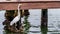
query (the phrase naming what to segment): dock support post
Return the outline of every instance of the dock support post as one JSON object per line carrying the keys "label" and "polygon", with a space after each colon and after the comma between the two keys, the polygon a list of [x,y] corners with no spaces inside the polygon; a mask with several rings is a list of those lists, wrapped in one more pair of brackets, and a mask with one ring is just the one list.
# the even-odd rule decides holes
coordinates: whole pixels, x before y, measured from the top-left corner
{"label": "dock support post", "polygon": [[47,34],[48,28],[47,30],[48,18],[48,14],[46,13],[48,13],[47,9],[42,9],[41,18],[41,28],[42,34]]}

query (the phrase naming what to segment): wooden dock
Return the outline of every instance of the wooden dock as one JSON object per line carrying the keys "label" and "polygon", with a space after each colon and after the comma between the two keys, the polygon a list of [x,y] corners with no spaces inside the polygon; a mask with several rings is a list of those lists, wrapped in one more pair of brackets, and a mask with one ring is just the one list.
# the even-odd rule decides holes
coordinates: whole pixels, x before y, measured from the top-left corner
{"label": "wooden dock", "polygon": [[0,2],[0,10],[17,10],[17,8],[18,4],[22,4],[21,9],[42,9],[55,8],[60,8],[60,0],[29,0],[31,1],[27,0],[22,0],[24,1],[21,0],[19,1],[10,1]]}
{"label": "wooden dock", "polygon": [[[1,2],[0,0],[0,10],[9,10],[7,11],[13,10],[17,10],[18,4],[22,4],[20,8],[21,10],[25,10],[25,15],[27,13],[26,10],[28,11],[28,9],[42,9],[42,13],[41,22],[41,26],[44,26],[44,28],[45,26],[47,31],[47,29],[48,17],[47,13],[48,13],[47,9],[56,8],[60,8],[60,0],[22,0],[24,1],[20,0],[16,1],[12,1],[8,0],[10,1],[3,1]],[[41,31],[42,29],[42,27],[41,27]],[[15,30],[14,28],[13,31]],[[20,29],[19,32],[21,31]]]}

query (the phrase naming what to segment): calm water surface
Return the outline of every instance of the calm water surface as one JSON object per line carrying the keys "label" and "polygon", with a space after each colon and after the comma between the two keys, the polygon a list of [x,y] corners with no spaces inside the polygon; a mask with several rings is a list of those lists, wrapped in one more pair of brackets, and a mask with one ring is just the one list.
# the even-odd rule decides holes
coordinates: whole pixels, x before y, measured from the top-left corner
{"label": "calm water surface", "polygon": [[[29,22],[31,26],[28,30],[30,31],[26,33],[29,34],[43,34],[45,33],[41,32],[41,27],[40,29],[41,23],[41,9],[31,9],[29,10],[30,14],[28,18],[28,22]],[[51,10],[53,9],[48,9],[48,30],[47,34],[60,34],[60,9],[55,9]],[[4,30],[3,28],[4,26],[3,27],[2,23],[5,19],[4,15],[5,13],[5,11],[0,11],[0,34],[3,34]],[[35,27],[34,28],[34,26],[35,26]]]}

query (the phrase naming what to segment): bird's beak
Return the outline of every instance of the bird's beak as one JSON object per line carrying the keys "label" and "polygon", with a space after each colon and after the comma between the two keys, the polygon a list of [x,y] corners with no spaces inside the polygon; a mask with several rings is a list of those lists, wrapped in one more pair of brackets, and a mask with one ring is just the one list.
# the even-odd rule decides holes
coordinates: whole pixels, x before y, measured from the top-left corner
{"label": "bird's beak", "polygon": [[21,6],[19,7],[20,9],[22,4],[18,4],[18,6]]}
{"label": "bird's beak", "polygon": [[21,6],[23,4],[18,4]]}

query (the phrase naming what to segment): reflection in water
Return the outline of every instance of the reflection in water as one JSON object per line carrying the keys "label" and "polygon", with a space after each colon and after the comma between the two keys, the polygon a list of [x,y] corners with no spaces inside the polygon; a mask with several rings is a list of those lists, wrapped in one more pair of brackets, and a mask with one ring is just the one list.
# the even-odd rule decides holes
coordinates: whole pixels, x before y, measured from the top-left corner
{"label": "reflection in water", "polygon": [[46,26],[42,26],[44,27],[41,27],[41,33],[43,34],[47,34],[48,30],[47,32],[48,28]]}

